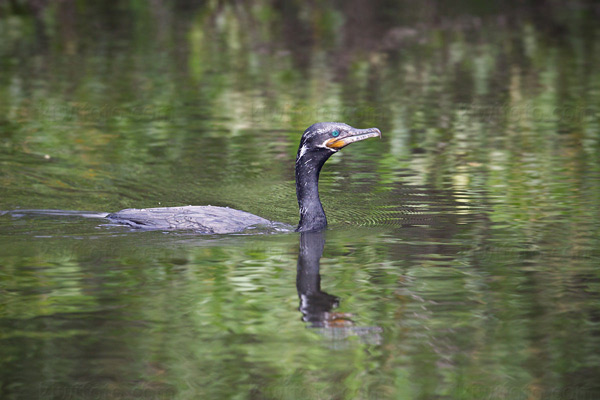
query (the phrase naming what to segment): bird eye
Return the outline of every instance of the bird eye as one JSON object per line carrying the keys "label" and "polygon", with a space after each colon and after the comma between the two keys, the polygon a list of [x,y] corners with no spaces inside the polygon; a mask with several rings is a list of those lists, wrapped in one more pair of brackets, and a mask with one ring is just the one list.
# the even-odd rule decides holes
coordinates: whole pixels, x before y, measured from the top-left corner
{"label": "bird eye", "polygon": [[341,133],[337,130],[334,131],[330,134],[334,137],[340,136],[338,135]]}

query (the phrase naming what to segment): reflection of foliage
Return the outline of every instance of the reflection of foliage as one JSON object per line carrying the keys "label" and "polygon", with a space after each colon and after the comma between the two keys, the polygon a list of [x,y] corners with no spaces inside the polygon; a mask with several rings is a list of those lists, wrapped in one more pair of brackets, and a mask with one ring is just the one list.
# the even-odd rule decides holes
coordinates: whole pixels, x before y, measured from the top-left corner
{"label": "reflection of foliage", "polygon": [[[351,312],[362,326],[383,326],[385,343],[379,348],[357,343],[333,350],[300,324],[294,287],[296,237],[248,239],[228,244],[172,247],[161,238],[151,250],[136,239],[97,239],[99,249],[72,238],[33,250],[26,244],[15,246],[8,233],[0,238],[16,256],[2,258],[2,317],[9,322],[1,333],[14,346],[5,348],[9,364],[22,359],[23,367],[13,374],[5,368],[4,382],[43,366],[48,381],[110,376],[118,387],[132,381],[174,386],[181,397],[227,397],[318,398],[402,397],[489,398],[496,392],[519,390],[515,398],[562,386],[559,381],[587,385],[597,373],[597,303],[599,215],[600,49],[594,39],[599,33],[592,7],[564,12],[562,2],[511,3],[512,9],[473,0],[451,7],[442,2],[351,1],[347,2],[211,1],[197,6],[185,1],[119,2],[13,0],[0,3],[0,193],[0,208],[46,207],[106,210],[129,206],[205,203],[229,205],[290,223],[296,219],[292,164],[300,131],[316,120],[343,120],[357,126],[380,126],[384,140],[362,143],[360,152],[351,148],[329,161],[322,178],[323,201],[333,224],[376,225],[358,233],[330,232],[322,264],[324,288],[342,298],[342,311]],[[87,360],[87,353],[100,357],[100,367]],[[66,360],[61,350],[82,352]],[[63,339],[84,337],[76,346]]]}

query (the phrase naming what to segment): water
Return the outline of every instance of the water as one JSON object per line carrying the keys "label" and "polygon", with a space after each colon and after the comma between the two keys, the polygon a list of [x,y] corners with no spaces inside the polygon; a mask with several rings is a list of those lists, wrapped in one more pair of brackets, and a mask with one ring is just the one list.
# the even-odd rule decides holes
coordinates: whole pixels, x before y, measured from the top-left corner
{"label": "water", "polygon": [[[63,2],[46,5],[42,2],[8,2],[0,10],[0,210],[55,209],[54,214],[19,211],[0,215],[0,397],[8,399],[238,398],[245,399],[593,399],[600,397],[600,274],[600,46],[596,4],[485,6],[468,1],[449,9],[446,5],[355,1],[344,5],[278,4],[265,1],[195,5],[184,2]],[[377,126],[384,138],[352,144],[327,162],[319,186],[330,226],[322,236],[292,233],[225,235],[137,231],[97,217],[118,209],[207,204],[233,207],[293,226],[298,220],[292,169],[300,134],[310,123],[337,119],[361,128]]]}

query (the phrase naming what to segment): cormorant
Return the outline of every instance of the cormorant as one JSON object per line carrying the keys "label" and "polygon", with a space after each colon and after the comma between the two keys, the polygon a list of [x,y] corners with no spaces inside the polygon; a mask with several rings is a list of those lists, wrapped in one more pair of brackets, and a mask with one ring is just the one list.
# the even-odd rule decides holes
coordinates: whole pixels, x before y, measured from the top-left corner
{"label": "cormorant", "polygon": [[[300,211],[300,220],[296,231],[302,232],[323,230],[326,226],[327,220],[318,194],[318,181],[321,168],[330,156],[351,143],[374,137],[380,137],[381,133],[378,128],[357,129],[343,123],[329,122],[322,122],[311,125],[302,135],[295,163],[296,192]],[[137,228],[159,230],[193,230],[200,233],[234,233],[256,226],[270,226],[272,222],[256,215],[226,207],[206,206],[187,206],[185,207],[170,207],[139,209],[127,209],[105,216],[112,221],[121,224],[126,224]]]}

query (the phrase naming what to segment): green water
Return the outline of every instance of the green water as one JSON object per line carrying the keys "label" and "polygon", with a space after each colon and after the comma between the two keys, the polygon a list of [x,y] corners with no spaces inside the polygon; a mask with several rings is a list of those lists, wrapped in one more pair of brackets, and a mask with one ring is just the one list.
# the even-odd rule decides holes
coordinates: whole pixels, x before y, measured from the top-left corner
{"label": "green water", "polygon": [[321,175],[320,192],[330,224],[322,239],[295,234],[201,236],[190,233],[143,232],[76,215],[0,214],[0,398],[7,399],[594,399],[600,396],[600,31],[597,3],[485,4],[467,1],[454,4],[352,0],[344,3],[255,1],[194,3],[185,1],[119,2],[13,0],[0,4],[0,210],[45,209],[110,212],[125,208],[212,204],[236,208],[291,225],[298,221],[293,165],[301,131],[316,121],[342,121],[360,128],[378,126],[384,136],[352,145],[330,158]]}

